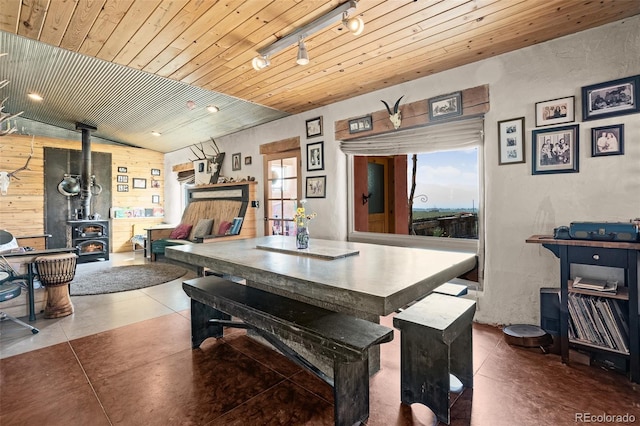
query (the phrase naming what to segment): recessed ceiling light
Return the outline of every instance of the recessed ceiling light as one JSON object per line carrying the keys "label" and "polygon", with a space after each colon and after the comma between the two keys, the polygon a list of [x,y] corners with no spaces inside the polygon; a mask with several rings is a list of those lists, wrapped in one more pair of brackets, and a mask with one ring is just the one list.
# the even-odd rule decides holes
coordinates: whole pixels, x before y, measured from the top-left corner
{"label": "recessed ceiling light", "polygon": [[32,99],[33,100],[37,101],[41,101],[44,99],[41,96],[35,93],[28,93],[28,97]]}
{"label": "recessed ceiling light", "polygon": [[219,107],[212,105],[208,105],[206,109],[211,113],[215,113],[219,111]]}
{"label": "recessed ceiling light", "polygon": [[161,133],[156,131],[152,131],[151,134],[157,137],[162,135],[161,134]]}

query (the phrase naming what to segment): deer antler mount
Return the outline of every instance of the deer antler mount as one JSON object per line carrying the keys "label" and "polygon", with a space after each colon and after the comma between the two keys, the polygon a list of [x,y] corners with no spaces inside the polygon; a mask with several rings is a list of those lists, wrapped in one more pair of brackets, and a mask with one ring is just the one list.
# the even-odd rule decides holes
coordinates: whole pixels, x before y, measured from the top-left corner
{"label": "deer antler mount", "polygon": [[15,170],[10,172],[4,171],[0,171],[0,195],[6,195],[12,178],[19,180],[17,173],[23,170],[28,170],[28,166],[31,159],[33,155],[33,142],[34,138],[32,136],[31,146],[31,150],[29,156],[26,161],[25,165]]}

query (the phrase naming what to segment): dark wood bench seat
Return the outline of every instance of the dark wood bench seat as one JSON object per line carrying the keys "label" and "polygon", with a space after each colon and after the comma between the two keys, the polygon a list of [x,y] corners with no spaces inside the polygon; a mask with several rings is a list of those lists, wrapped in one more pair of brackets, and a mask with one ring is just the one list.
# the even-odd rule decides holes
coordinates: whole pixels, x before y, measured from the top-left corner
{"label": "dark wood bench seat", "polygon": [[[192,347],[197,349],[207,337],[223,337],[224,326],[251,328],[286,356],[314,373],[334,387],[334,416],[336,425],[351,425],[367,420],[369,413],[369,380],[368,355],[370,347],[391,341],[393,337],[393,330],[382,325],[318,307],[211,275],[183,282],[183,289],[191,300]],[[329,377],[288,346],[282,340],[293,342],[312,352],[333,360],[333,378]],[[242,323],[231,322],[231,317],[242,319]]]}

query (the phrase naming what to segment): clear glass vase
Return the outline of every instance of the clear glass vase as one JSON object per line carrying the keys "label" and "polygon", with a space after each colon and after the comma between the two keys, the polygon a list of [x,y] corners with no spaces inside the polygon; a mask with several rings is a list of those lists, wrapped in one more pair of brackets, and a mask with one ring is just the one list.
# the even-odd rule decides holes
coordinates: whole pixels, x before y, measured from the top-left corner
{"label": "clear glass vase", "polygon": [[303,226],[298,225],[296,228],[296,245],[297,249],[307,249],[309,245],[309,235],[308,226],[305,225]]}

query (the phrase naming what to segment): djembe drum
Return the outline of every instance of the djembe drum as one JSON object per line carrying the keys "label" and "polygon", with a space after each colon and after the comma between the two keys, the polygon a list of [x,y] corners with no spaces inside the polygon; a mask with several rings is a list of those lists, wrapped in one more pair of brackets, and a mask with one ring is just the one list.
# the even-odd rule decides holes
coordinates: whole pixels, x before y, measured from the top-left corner
{"label": "djembe drum", "polygon": [[77,259],[77,255],[72,253],[61,254],[37,257],[35,262],[39,279],[42,284],[47,290],[47,298],[44,317],[49,319],[67,316],[73,313],[74,309],[69,294],[69,283],[74,279]]}

